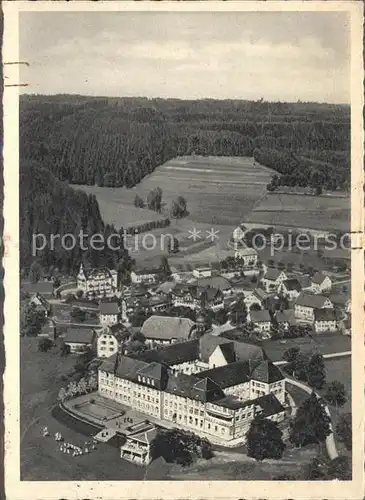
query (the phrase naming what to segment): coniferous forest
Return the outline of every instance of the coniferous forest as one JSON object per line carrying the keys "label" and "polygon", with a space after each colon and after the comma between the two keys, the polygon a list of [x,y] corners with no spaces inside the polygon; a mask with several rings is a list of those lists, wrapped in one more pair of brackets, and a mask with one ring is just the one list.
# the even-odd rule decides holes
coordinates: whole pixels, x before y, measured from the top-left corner
{"label": "coniferous forest", "polygon": [[[21,259],[22,265],[28,266],[31,260],[31,233],[74,232],[84,228],[91,232],[114,230],[103,225],[96,199],[68,186],[82,184],[112,187],[133,187],[157,167],[173,157],[192,154],[222,156],[252,156],[260,163],[277,171],[267,189],[274,190],[280,185],[318,188],[318,195],[324,190],[348,189],[350,181],[350,106],[309,103],[270,103],[263,101],[212,100],[208,99],[192,101],[169,99],[86,97],[74,95],[41,96],[22,95],[20,101],[20,119]],[[80,250],[76,248],[65,257],[61,249],[51,253],[46,250],[40,256],[43,265],[73,269],[80,261]],[[89,257],[93,264],[111,264],[118,256],[98,254]]]}

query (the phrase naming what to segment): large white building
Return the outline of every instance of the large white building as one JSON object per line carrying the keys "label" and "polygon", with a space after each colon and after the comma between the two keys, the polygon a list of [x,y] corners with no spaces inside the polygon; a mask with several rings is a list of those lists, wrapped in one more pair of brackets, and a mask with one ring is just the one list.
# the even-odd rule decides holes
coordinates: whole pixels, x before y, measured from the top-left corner
{"label": "large white building", "polygon": [[140,412],[154,417],[159,420],[169,422],[178,427],[211,436],[223,444],[233,440],[244,442],[246,433],[253,419],[259,414],[276,421],[284,419],[285,379],[279,368],[265,358],[262,349],[256,346],[231,341],[206,334],[200,339],[172,345],[156,350],[146,351],[135,357],[124,356],[117,354],[105,361],[99,368],[99,391],[100,395],[131,407]]}
{"label": "large white building", "polygon": [[117,273],[115,270],[111,270],[105,267],[101,268],[96,268],[88,270],[84,269],[83,265],[81,264],[79,272],[77,276],[77,288],[82,291],[85,297],[91,300],[114,297],[117,291]]}

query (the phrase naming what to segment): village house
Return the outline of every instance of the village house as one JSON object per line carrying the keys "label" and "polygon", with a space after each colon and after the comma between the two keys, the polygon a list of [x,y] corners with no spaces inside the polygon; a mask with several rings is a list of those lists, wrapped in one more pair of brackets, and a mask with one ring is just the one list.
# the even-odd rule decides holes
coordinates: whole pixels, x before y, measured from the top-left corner
{"label": "village house", "polygon": [[314,311],[318,309],[322,309],[327,308],[332,309],[333,305],[331,301],[325,296],[301,292],[301,293],[296,300],[294,307],[295,315],[296,318],[301,320],[308,321],[312,323],[314,322]]}
{"label": "village house", "polygon": [[271,319],[270,314],[268,310],[259,310],[261,311],[254,310],[250,310],[247,316],[247,321],[252,324],[255,331],[265,334],[265,338],[270,338],[271,323]]}
{"label": "village house", "polygon": [[212,270],[211,266],[206,266],[202,267],[198,267],[193,270],[193,276],[196,278],[202,278],[211,277],[212,275]]}
{"label": "village house", "polygon": [[115,270],[111,270],[105,267],[99,268],[95,268],[88,270],[84,268],[82,263],[77,277],[77,288],[83,292],[84,297],[90,300],[115,297],[117,290],[117,273]]}
{"label": "village house", "polygon": [[104,330],[99,333],[96,341],[97,351],[97,356],[100,358],[107,358],[113,355],[118,352],[119,345],[118,341],[116,337],[109,328],[105,328]]}
{"label": "village house", "polygon": [[85,351],[85,350],[94,348],[96,341],[97,336],[95,330],[88,328],[67,328],[65,335],[63,337],[63,343],[69,346],[70,350],[70,353],[80,353]]}
{"label": "village house", "polygon": [[258,253],[254,248],[250,248],[243,244],[235,243],[234,254],[235,259],[239,260],[243,268],[252,268],[256,267],[258,258]]}
{"label": "village house", "polygon": [[140,301],[140,306],[147,310],[151,311],[153,313],[163,312],[167,310],[170,305],[170,300],[169,296],[163,296],[156,295],[146,298],[142,298]]}
{"label": "village house", "polygon": [[[102,363],[98,371],[98,389],[101,396],[121,403],[158,420],[165,421],[176,427],[188,428],[195,433],[205,436],[209,435],[215,442],[223,444],[233,440],[240,440],[244,443],[247,432],[253,419],[258,415],[280,422],[284,418],[285,378],[279,368],[263,357],[263,350],[255,346],[241,343],[241,358],[231,357],[232,350],[226,346],[227,354],[233,361],[215,368],[209,367],[205,372],[200,369],[197,373],[187,374],[177,370],[167,363],[160,363],[161,351],[174,349],[178,357],[177,345],[141,353],[141,357],[130,357],[117,354]],[[218,344],[209,346],[210,341],[205,334],[201,339],[189,342],[195,346],[195,362],[207,363],[207,354],[218,361],[223,348]],[[185,364],[184,357],[180,355],[178,364]],[[191,360],[191,351],[188,355]]]}
{"label": "village house", "polygon": [[300,293],[301,291],[301,286],[298,280],[294,278],[290,279],[288,279],[283,281],[279,286],[278,288],[278,292],[280,293],[286,298],[291,301],[296,299]]}
{"label": "village house", "polygon": [[33,305],[37,311],[44,313],[45,317],[49,317],[51,315],[52,307],[51,305],[44,296],[37,292],[33,293],[29,300],[29,304]]}
{"label": "village house", "polygon": [[153,344],[170,344],[176,342],[183,342],[189,340],[192,336],[196,328],[196,324],[191,320],[187,318],[152,315],[142,324],[141,333],[146,337],[146,343]]}
{"label": "village house", "polygon": [[110,326],[119,323],[121,319],[121,313],[119,305],[117,301],[111,302],[101,302],[99,305],[99,320],[101,325],[106,326]]}
{"label": "village house", "polygon": [[261,281],[264,288],[267,293],[277,292],[281,283],[287,280],[287,276],[284,271],[274,268],[268,268],[266,272]]}
{"label": "village house", "polygon": [[222,291],[209,286],[205,287],[198,286],[194,284],[179,284],[171,291],[171,298],[172,304],[176,307],[188,307],[192,309],[199,309],[202,307],[216,311],[224,308],[224,295]]}
{"label": "village house", "polygon": [[318,273],[315,273],[311,280],[311,291],[314,293],[319,294],[323,293],[328,292],[331,290],[332,284],[330,277],[321,272],[316,272]]}
{"label": "village house", "polygon": [[314,328],[316,333],[331,332],[337,331],[337,324],[335,312],[333,309],[326,308],[324,309],[316,309],[314,312]]}
{"label": "village house", "polygon": [[161,274],[161,270],[160,268],[156,268],[154,269],[147,269],[133,270],[130,275],[132,283],[140,284],[141,283],[148,284],[157,283],[159,280]]}
{"label": "village house", "polygon": [[263,309],[266,302],[269,296],[265,291],[260,288],[256,288],[253,292],[245,294],[245,296],[244,300],[247,310],[251,309],[253,305],[256,305]]}
{"label": "village house", "polygon": [[278,329],[280,329],[284,331],[288,331],[290,327],[295,326],[296,322],[293,308],[281,311],[277,311],[275,315],[275,319],[278,326]]}
{"label": "village house", "polygon": [[229,280],[219,275],[199,279],[194,282],[198,287],[202,288],[206,288],[208,287],[213,288],[222,292],[224,296],[230,295],[232,292],[232,288],[231,284]]}

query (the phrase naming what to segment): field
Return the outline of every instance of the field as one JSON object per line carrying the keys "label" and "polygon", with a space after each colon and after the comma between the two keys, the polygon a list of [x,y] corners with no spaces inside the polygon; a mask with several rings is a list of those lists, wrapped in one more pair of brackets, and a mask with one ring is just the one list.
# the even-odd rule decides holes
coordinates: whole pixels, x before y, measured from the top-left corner
{"label": "field", "polygon": [[[21,377],[20,409],[21,413],[20,428],[21,480],[28,480],[121,480],[125,479],[132,480],[143,479],[145,469],[136,465],[120,459],[118,449],[106,444],[98,445],[97,449],[90,454],[74,458],[59,451],[59,445],[54,441],[53,436],[55,432],[61,432],[67,442],[82,446],[88,435],[82,425],[76,430],[61,423],[52,416],[51,411],[55,403],[58,392],[61,387],[67,384],[62,378],[72,371],[76,358],[72,356],[61,357],[58,349],[45,353],[37,352],[38,338],[22,338],[20,343]],[[41,437],[43,426],[48,426],[51,436],[47,438]],[[109,467],[104,467],[107,462]]]}
{"label": "field", "polygon": [[[342,197],[316,197],[291,194],[267,193],[266,186],[274,172],[248,157],[203,157],[194,156],[175,158],[160,166],[132,189],[89,186],[76,186],[86,192],[95,194],[98,200],[102,217],[106,223],[114,224],[117,229],[131,225],[160,219],[168,216],[172,201],[180,194],[187,200],[188,216],[181,220],[173,220],[168,228],[152,230],[157,242],[154,249],[146,251],[140,247],[144,234],[129,240],[130,250],[137,262],[155,265],[166,251],[166,246],[161,241],[161,235],[171,234],[179,240],[182,253],[174,258],[174,265],[183,260],[187,261],[196,256],[196,261],[215,260],[222,251],[222,239],[225,243],[232,231],[238,224],[243,222],[248,226],[267,226],[305,228],[327,231],[336,230],[347,230],[349,225],[349,200]],[[148,193],[157,186],[163,190],[163,205],[161,215],[149,210],[134,207],[134,199],[137,194],[146,200]],[[212,227],[219,231],[219,243],[205,240],[207,233]],[[189,236],[193,228],[202,231],[203,238],[194,243]]]}

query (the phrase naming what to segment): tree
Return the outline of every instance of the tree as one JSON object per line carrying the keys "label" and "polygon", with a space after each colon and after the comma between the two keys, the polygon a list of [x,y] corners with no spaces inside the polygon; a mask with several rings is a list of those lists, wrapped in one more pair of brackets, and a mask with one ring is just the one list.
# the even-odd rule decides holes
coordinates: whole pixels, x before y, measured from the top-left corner
{"label": "tree", "polygon": [[61,349],[60,354],[61,352],[61,356],[68,356],[66,355],[70,354],[70,346],[68,344],[64,344],[63,342]]}
{"label": "tree", "polygon": [[338,440],[342,442],[345,446],[347,450],[352,450],[352,416],[350,412],[349,412],[342,415],[339,420],[336,427],[336,431]]}
{"label": "tree", "polygon": [[179,429],[174,428],[172,429],[158,429],[157,434],[151,444],[151,455],[154,460],[159,457],[163,457],[168,463],[177,463],[183,466],[190,465],[195,459],[200,458],[208,459],[212,458],[213,454],[211,443],[206,439],[187,431],[183,431]]}
{"label": "tree", "polygon": [[336,406],[336,408],[339,406],[343,406],[347,399],[346,394],[345,388],[344,384],[338,381],[333,381],[328,384],[325,396],[326,401],[330,404]]}
{"label": "tree", "polygon": [[253,303],[250,307],[250,311],[259,311],[261,310],[261,306],[257,303]]}
{"label": "tree", "polygon": [[32,284],[34,284],[38,282],[43,276],[43,269],[41,265],[36,261],[33,261],[30,267],[29,272],[29,279]]}
{"label": "tree", "polygon": [[143,199],[137,194],[134,199],[134,203],[135,207],[140,208],[144,208],[145,204]]}
{"label": "tree", "polygon": [[316,196],[320,196],[322,194],[322,190],[323,191],[321,186],[317,186],[315,190],[315,192]]}
{"label": "tree", "polygon": [[71,313],[71,317],[75,322],[79,322],[81,323],[85,321],[86,317],[86,312],[78,307],[73,307]]}
{"label": "tree", "polygon": [[38,335],[43,327],[46,323],[47,319],[44,311],[37,309],[34,304],[28,304],[23,308],[21,310],[21,334],[25,336],[33,337]]}
{"label": "tree", "polygon": [[175,237],[173,237],[171,242],[171,238],[168,239],[167,249],[169,254],[174,253],[178,253],[179,249],[179,242],[177,238]]}
{"label": "tree", "polygon": [[149,193],[147,199],[147,204],[149,209],[158,212],[161,210],[162,196],[162,191],[160,187],[157,187]]}
{"label": "tree", "polygon": [[310,359],[307,368],[306,372],[307,378],[307,382],[313,387],[318,389],[322,388],[324,384],[326,379],[325,366],[323,356],[319,354],[314,354]]}
{"label": "tree", "polygon": [[283,356],[282,355],[283,359],[289,363],[293,363],[297,359],[299,352],[300,354],[300,349],[297,347],[293,347],[284,351]]}
{"label": "tree", "polygon": [[339,456],[329,462],[328,471],[328,475],[330,479],[351,480],[352,476],[352,470],[351,463],[349,457],[343,456]]}
{"label": "tree", "polygon": [[132,342],[133,341],[137,341],[143,343],[145,343],[146,339],[145,335],[141,332],[139,331],[137,331],[133,333],[130,338]]}
{"label": "tree", "polygon": [[161,276],[162,280],[166,280],[172,275],[171,270],[169,265],[168,260],[166,256],[162,256],[161,259],[160,270],[161,268]]}
{"label": "tree", "polygon": [[235,325],[240,325],[246,322],[247,316],[247,308],[245,303],[243,299],[237,299],[235,303],[232,305],[230,315],[230,319],[232,324]]}
{"label": "tree", "polygon": [[247,442],[248,456],[256,459],[257,460],[262,460],[266,458],[273,458],[277,459],[281,458],[286,445],[282,442],[282,432],[278,427],[277,423],[269,420],[258,415],[251,423],[249,430],[246,436],[247,438]]}
{"label": "tree", "polygon": [[48,338],[41,338],[38,344],[38,350],[41,352],[48,352],[53,346],[53,342]]}
{"label": "tree", "polygon": [[330,423],[330,419],[321,403],[318,400],[316,395],[314,392],[300,405],[294,418],[290,424],[289,441],[297,447],[301,447],[310,444],[318,444],[324,442],[327,437],[331,432]]}
{"label": "tree", "polygon": [[187,204],[185,198],[181,196],[178,196],[177,199],[172,201],[171,209],[171,213],[172,217],[176,218],[180,218],[184,217],[187,213]]}

